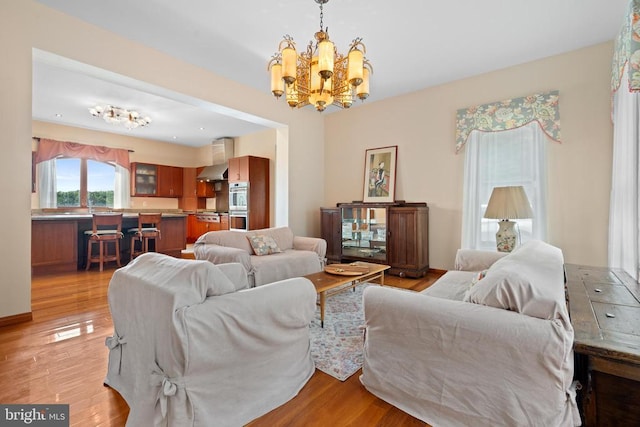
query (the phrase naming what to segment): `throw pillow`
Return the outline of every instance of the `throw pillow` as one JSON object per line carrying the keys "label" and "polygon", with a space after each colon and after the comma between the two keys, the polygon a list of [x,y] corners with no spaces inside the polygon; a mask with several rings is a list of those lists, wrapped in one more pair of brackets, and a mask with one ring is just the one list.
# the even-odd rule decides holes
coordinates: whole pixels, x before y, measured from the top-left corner
{"label": "throw pillow", "polygon": [[271,236],[263,235],[256,235],[252,236],[247,236],[255,254],[259,256],[282,252],[275,241]]}

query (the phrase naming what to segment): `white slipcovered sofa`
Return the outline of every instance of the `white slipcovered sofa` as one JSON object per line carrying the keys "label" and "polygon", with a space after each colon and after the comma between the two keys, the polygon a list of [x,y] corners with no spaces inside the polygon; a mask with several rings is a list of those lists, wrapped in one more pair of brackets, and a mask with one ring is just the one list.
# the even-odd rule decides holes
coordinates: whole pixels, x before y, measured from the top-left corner
{"label": "white slipcovered sofa", "polygon": [[298,393],[315,371],[310,353],[309,326],[315,312],[316,294],[313,284],[305,278],[294,278],[249,289],[246,272],[240,264],[215,265],[205,261],[183,260],[156,253],[145,253],[114,273],[108,289],[108,299],[114,326],[114,336],[107,339],[109,361],[105,384],[118,391],[131,407],[126,426],[168,425],[173,426],[241,426],[288,401]]}
{"label": "white slipcovered sofa", "polygon": [[[319,238],[295,236],[289,227],[277,227],[265,229],[255,230],[246,232],[230,230],[214,231],[203,234],[194,244],[194,255],[197,260],[207,260],[215,264],[219,264],[235,262],[242,264],[248,272],[248,278],[250,286],[257,286],[289,278],[307,275],[321,271],[324,267],[326,251],[326,240]],[[275,248],[262,255],[257,255],[250,239],[269,237],[275,244]]]}
{"label": "white slipcovered sofa", "polygon": [[363,292],[366,333],[361,383],[373,394],[433,426],[510,426],[568,426],[581,425],[575,399],[575,385],[573,381],[573,331],[565,302],[563,256],[561,250],[543,242],[527,242],[508,255],[470,250],[458,250],[455,269],[468,271],[449,271],[430,287],[420,293],[381,287],[369,287]]}

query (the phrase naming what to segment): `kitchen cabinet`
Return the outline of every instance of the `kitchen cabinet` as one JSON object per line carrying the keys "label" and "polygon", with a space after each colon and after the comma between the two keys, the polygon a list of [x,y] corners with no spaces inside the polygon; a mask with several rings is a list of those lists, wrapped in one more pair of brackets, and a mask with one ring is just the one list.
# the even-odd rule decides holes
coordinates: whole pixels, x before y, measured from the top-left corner
{"label": "kitchen cabinet", "polygon": [[214,189],[214,182],[202,181],[197,180],[196,185],[196,193],[197,197],[204,198],[212,198],[216,197]]}
{"label": "kitchen cabinet", "polygon": [[157,196],[162,197],[181,197],[183,194],[183,168],[171,166],[157,165],[158,181]]}
{"label": "kitchen cabinet", "polygon": [[189,214],[187,221],[187,243],[194,243],[201,235],[210,231],[229,230],[229,216],[225,213],[215,214],[199,213],[197,214]]}
{"label": "kitchen cabinet", "polygon": [[155,196],[157,193],[157,166],[152,164],[136,163],[131,163],[131,196]]}
{"label": "kitchen cabinet", "polygon": [[[80,214],[53,214],[32,216],[32,231],[31,260],[32,271],[34,275],[56,272],[80,270],[85,266],[87,251],[87,242],[84,232],[92,229],[92,215]],[[181,257],[181,252],[186,246],[186,216],[179,214],[163,214],[161,225],[161,238],[157,240],[156,251],[175,257]],[[127,230],[138,226],[137,213],[125,213],[123,218],[122,229]],[[130,248],[130,241],[129,236],[125,231],[125,238],[120,241],[121,261],[129,260]]]}
{"label": "kitchen cabinet", "polygon": [[229,159],[229,166],[228,171],[229,183],[240,182],[248,182],[247,198],[248,204],[247,219],[249,230],[253,230],[267,228],[270,226],[269,177],[269,166],[270,160],[266,158],[251,156],[243,156]]}
{"label": "kitchen cabinet", "polygon": [[183,194],[183,168],[179,167],[159,165],[133,162],[131,165],[131,195],[135,197],[153,196],[160,197],[181,197]]}
{"label": "kitchen cabinet", "polygon": [[195,214],[189,214],[187,222],[187,243],[194,243],[201,235],[207,233],[205,232],[212,231],[210,228],[209,222],[198,221],[198,220]]}
{"label": "kitchen cabinet", "polygon": [[75,271],[77,268],[78,241],[76,236],[78,235],[78,226],[77,221],[71,220],[62,220],[54,221],[46,220],[44,221],[32,221],[31,246],[31,259],[32,273],[36,274],[54,272]]}
{"label": "kitchen cabinet", "polygon": [[327,259],[336,262],[364,261],[391,265],[389,273],[403,277],[423,277],[429,269],[428,238],[428,206],[424,203],[404,203],[384,204],[362,203],[344,203],[335,208],[321,208],[321,237],[327,241]]}

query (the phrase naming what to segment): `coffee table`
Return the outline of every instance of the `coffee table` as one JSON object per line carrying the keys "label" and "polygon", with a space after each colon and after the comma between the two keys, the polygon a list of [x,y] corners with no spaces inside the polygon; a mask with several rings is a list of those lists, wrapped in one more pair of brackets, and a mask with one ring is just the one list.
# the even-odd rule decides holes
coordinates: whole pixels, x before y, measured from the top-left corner
{"label": "coffee table", "polygon": [[314,283],[319,298],[321,327],[324,327],[324,315],[326,298],[346,290],[352,289],[360,283],[373,279],[380,278],[380,285],[384,285],[384,272],[390,268],[390,266],[381,264],[363,262],[357,261],[348,265],[361,267],[364,272],[356,275],[346,271],[345,274],[333,274],[323,271],[303,276]]}

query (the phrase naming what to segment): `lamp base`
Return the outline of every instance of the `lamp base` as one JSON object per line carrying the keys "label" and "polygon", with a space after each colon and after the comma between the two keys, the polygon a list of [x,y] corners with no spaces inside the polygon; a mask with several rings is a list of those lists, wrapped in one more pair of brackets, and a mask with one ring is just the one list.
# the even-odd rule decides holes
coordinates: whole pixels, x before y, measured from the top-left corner
{"label": "lamp base", "polygon": [[516,223],[512,221],[506,220],[501,220],[499,223],[499,229],[496,234],[497,250],[500,252],[511,252],[515,248],[516,244],[517,236],[514,228]]}

